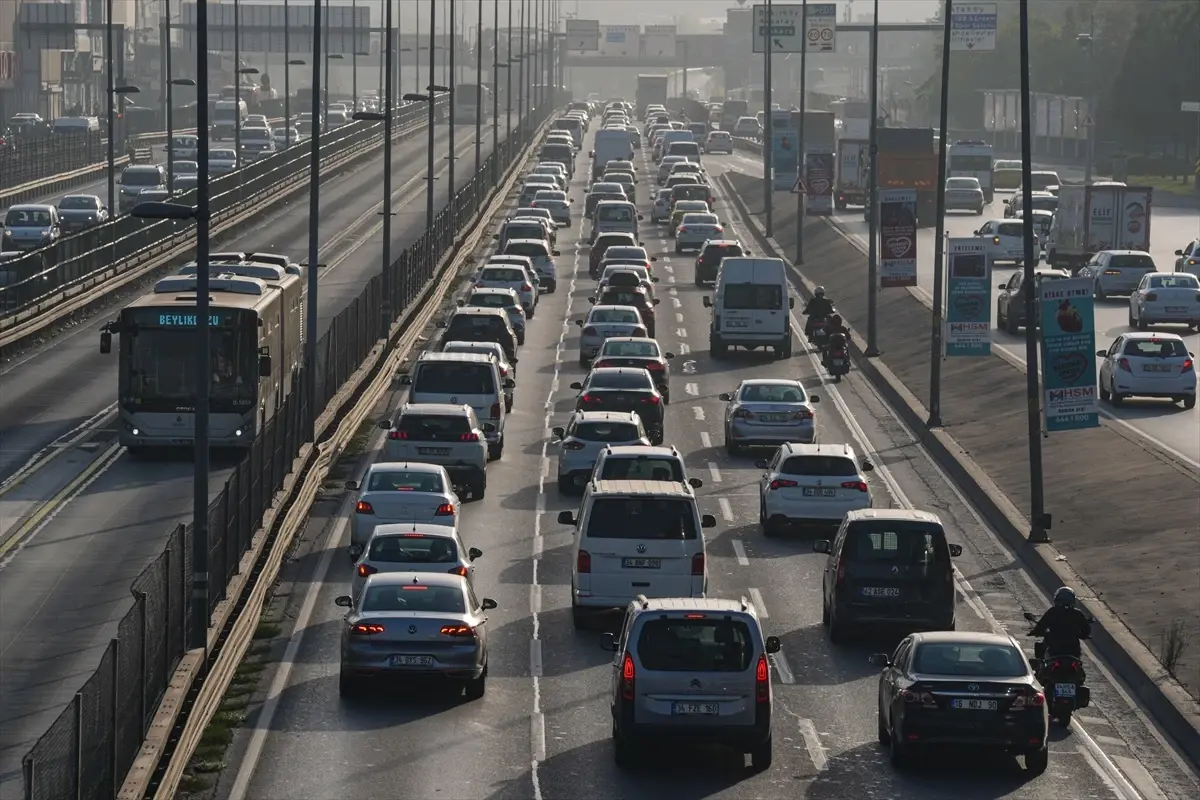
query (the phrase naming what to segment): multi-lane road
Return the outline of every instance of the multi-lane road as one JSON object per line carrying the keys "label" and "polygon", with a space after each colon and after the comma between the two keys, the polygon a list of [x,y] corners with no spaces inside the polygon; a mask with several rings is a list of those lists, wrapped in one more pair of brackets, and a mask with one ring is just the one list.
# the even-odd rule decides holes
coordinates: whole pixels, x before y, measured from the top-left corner
{"label": "multi-lane road", "polygon": [[[19,780],[21,757],[55,718],[96,665],[130,602],[129,583],[161,550],[170,527],[190,514],[192,463],[134,462],[115,443],[116,356],[100,356],[97,339],[103,316],[79,325],[0,369],[0,480],[8,480],[0,488],[0,771],[0,795],[7,797],[11,779]],[[331,175],[322,182],[319,336],[380,268],[382,155],[360,166]],[[393,251],[396,255],[421,235],[425,225],[426,133],[417,133],[395,146]],[[296,201],[264,214],[260,222],[222,249],[284,253],[298,262],[307,260],[307,201]],[[474,145],[461,129],[456,136],[457,153],[456,186],[462,189],[474,170]],[[447,163],[448,133],[439,125],[435,149],[440,162],[434,207],[441,208],[448,198]],[[209,492],[219,492],[233,464],[215,464]],[[20,471],[31,459],[43,466],[26,474]],[[492,151],[490,138],[484,145],[484,158]]]}
{"label": "multi-lane road", "polygon": [[[599,648],[600,632],[617,624],[616,615],[599,621],[595,631],[575,631],[570,618],[571,530],[555,522],[559,510],[576,508],[579,500],[558,495],[555,482],[556,449],[549,429],[566,421],[575,401],[569,383],[579,380],[577,320],[585,315],[591,290],[583,225],[559,234],[559,293],[544,298],[519,355],[515,408],[507,423],[508,447],[501,461],[491,463],[487,497],[465,505],[460,522],[465,542],[485,552],[477,564],[477,590],[500,603],[489,619],[489,688],[483,700],[468,702],[416,692],[383,691],[354,703],[338,698],[340,612],[333,600],[348,590],[352,568],[345,554],[351,496],[314,511],[300,546],[282,617],[295,625],[284,631],[286,654],[264,674],[259,705],[238,734],[215,796],[235,800],[392,800],[397,797],[575,800],[602,798],[961,798],[1187,798],[1200,791],[1195,777],[1160,740],[1101,665],[1092,663],[1093,706],[1053,737],[1049,770],[1028,781],[1011,759],[948,756],[904,775],[893,770],[875,740],[877,670],[866,664],[869,652],[894,648],[895,639],[832,647],[821,624],[819,595],[824,557],[813,554],[808,540],[764,539],[757,523],[757,456],[730,458],[722,448],[723,404],[717,396],[752,377],[799,376],[819,396],[818,427],[822,442],[850,442],[879,466],[872,479],[880,504],[937,510],[965,551],[957,563],[961,629],[1026,631],[1022,611],[1041,611],[1048,602],[915,442],[915,438],[856,372],[838,385],[828,384],[799,340],[792,360],[781,362],[748,353],[714,363],[707,354],[708,313],[693,282],[691,256],[677,256],[663,229],[647,224],[641,236],[657,260],[659,342],[675,354],[665,434],[705,485],[698,492],[703,512],[717,516],[717,529],[706,532],[712,595],[754,598],[768,635],[779,635],[784,645],[771,670],[776,696],[774,767],[756,775],[723,750],[674,750],[652,753],[643,768],[623,771],[614,765],[608,707],[612,656]],[[641,208],[649,221],[650,167],[639,155]],[[575,209],[583,207],[585,154],[570,190]],[[742,167],[737,156],[705,158],[711,173]],[[716,207],[734,237],[741,233],[726,197]],[[378,438],[365,461],[379,456]]]}
{"label": "multi-lane road", "polygon": [[[1130,429],[1200,471],[1200,406],[1187,411],[1166,401],[1134,398],[1118,408],[1103,405],[1102,413],[1111,420]],[[1176,258],[1174,252],[1200,236],[1200,209],[1172,207],[1158,204],[1153,209],[1151,255],[1160,271],[1173,271]],[[1106,349],[1115,337],[1128,331],[1128,300],[1122,297],[1096,302],[1096,325],[1097,349]],[[988,219],[1003,218],[1003,203],[1012,193],[998,193],[982,218],[970,213],[946,215],[946,233],[952,237],[969,237]],[[928,298],[933,296],[934,229],[918,230],[918,283]],[[993,328],[992,343],[1012,362],[1025,365],[1025,335],[1018,336]],[[832,217],[835,223],[865,247],[869,239],[868,227],[860,212],[851,211]],[[734,168],[747,174],[762,175],[762,159],[739,152],[729,159]],[[1200,352],[1200,334],[1181,326],[1164,326],[1158,329],[1183,334],[1191,352]],[[993,269],[993,294],[1018,269],[1014,265],[1000,264]],[[1060,177],[1075,182],[1082,182],[1083,173],[1068,169],[1059,169]],[[992,300],[992,325],[996,324],[995,299]]]}

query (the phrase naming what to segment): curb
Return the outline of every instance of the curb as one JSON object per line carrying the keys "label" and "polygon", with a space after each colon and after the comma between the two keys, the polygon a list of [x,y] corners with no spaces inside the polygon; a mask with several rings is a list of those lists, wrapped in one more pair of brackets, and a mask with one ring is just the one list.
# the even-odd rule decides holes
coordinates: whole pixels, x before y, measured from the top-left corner
{"label": "curb", "polygon": [[[1095,593],[1052,544],[1031,544],[1026,538],[1028,522],[1022,513],[950,434],[941,429],[927,428],[928,410],[881,360],[865,357],[865,342],[851,329],[851,350],[858,368],[919,438],[923,446],[1042,587],[1051,591],[1062,584],[1086,587],[1080,594],[1095,598]],[[1093,647],[1172,740],[1194,764],[1200,765],[1200,704],[1163,667],[1150,651],[1103,602],[1083,603],[1085,609],[1097,619],[1090,642]],[[814,286],[784,253],[784,248],[765,234],[726,175],[717,178],[748,229],[763,248],[785,262],[791,275],[793,287],[806,299],[811,298]],[[830,221],[822,220],[859,253],[863,250]]]}

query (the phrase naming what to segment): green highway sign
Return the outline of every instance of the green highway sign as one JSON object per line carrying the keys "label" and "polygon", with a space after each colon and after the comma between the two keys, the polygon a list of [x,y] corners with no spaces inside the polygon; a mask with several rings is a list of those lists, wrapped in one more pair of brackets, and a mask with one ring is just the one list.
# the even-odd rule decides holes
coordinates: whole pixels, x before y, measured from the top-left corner
{"label": "green highway sign", "polygon": [[[797,33],[794,25],[772,25],[770,29],[771,31],[770,36],[775,37],[794,37]],[[767,26],[763,25],[758,28],[758,36],[762,37],[766,35]]]}

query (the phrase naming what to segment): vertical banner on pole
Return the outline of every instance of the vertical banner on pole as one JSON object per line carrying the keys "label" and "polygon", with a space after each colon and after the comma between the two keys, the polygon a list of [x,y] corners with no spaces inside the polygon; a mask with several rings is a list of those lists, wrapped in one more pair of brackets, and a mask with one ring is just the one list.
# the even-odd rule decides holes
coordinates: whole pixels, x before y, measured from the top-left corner
{"label": "vertical banner on pole", "polygon": [[827,145],[810,145],[805,155],[805,168],[804,173],[807,192],[807,203],[805,216],[814,217],[827,217],[833,214],[834,169],[835,157],[832,148]]}
{"label": "vertical banner on pole", "polygon": [[1043,404],[1046,431],[1061,431],[1099,427],[1093,291],[1094,287],[1092,278],[1041,280],[1039,286],[1041,336]]}
{"label": "vertical banner on pole", "polygon": [[947,286],[944,355],[950,357],[990,355],[991,350],[991,287],[988,260],[983,243],[978,238],[947,238]]}
{"label": "vertical banner on pole", "polygon": [[879,231],[881,254],[879,265],[880,287],[887,288],[917,286],[917,215],[916,210],[917,190],[899,189],[878,191],[880,220]]}
{"label": "vertical banner on pole", "polygon": [[790,191],[795,184],[798,176],[799,165],[797,132],[791,128],[789,123],[784,123],[779,116],[775,114],[772,135],[772,152],[773,188],[777,191]]}

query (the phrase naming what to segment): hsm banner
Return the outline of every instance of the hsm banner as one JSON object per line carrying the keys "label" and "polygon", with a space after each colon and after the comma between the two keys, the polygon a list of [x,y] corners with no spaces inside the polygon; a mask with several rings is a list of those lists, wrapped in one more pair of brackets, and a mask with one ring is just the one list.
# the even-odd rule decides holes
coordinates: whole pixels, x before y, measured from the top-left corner
{"label": "hsm banner", "polygon": [[834,167],[834,153],[829,146],[812,145],[806,154],[805,161],[806,167],[805,171],[807,192],[806,216],[818,217],[831,216],[833,212]]}
{"label": "hsm banner", "polygon": [[1092,278],[1073,279],[1041,280],[1039,288],[1041,337],[1042,377],[1044,397],[1043,408],[1047,432],[1099,427],[1093,293],[1095,284]]}
{"label": "hsm banner", "polygon": [[885,190],[878,193],[880,221],[879,231],[881,256],[879,266],[880,286],[884,288],[917,286],[917,219],[916,208],[917,190]]}
{"label": "hsm banner", "polygon": [[983,243],[977,238],[947,238],[948,271],[944,344],[944,354],[948,357],[989,355],[991,350],[991,290],[987,256]]}

